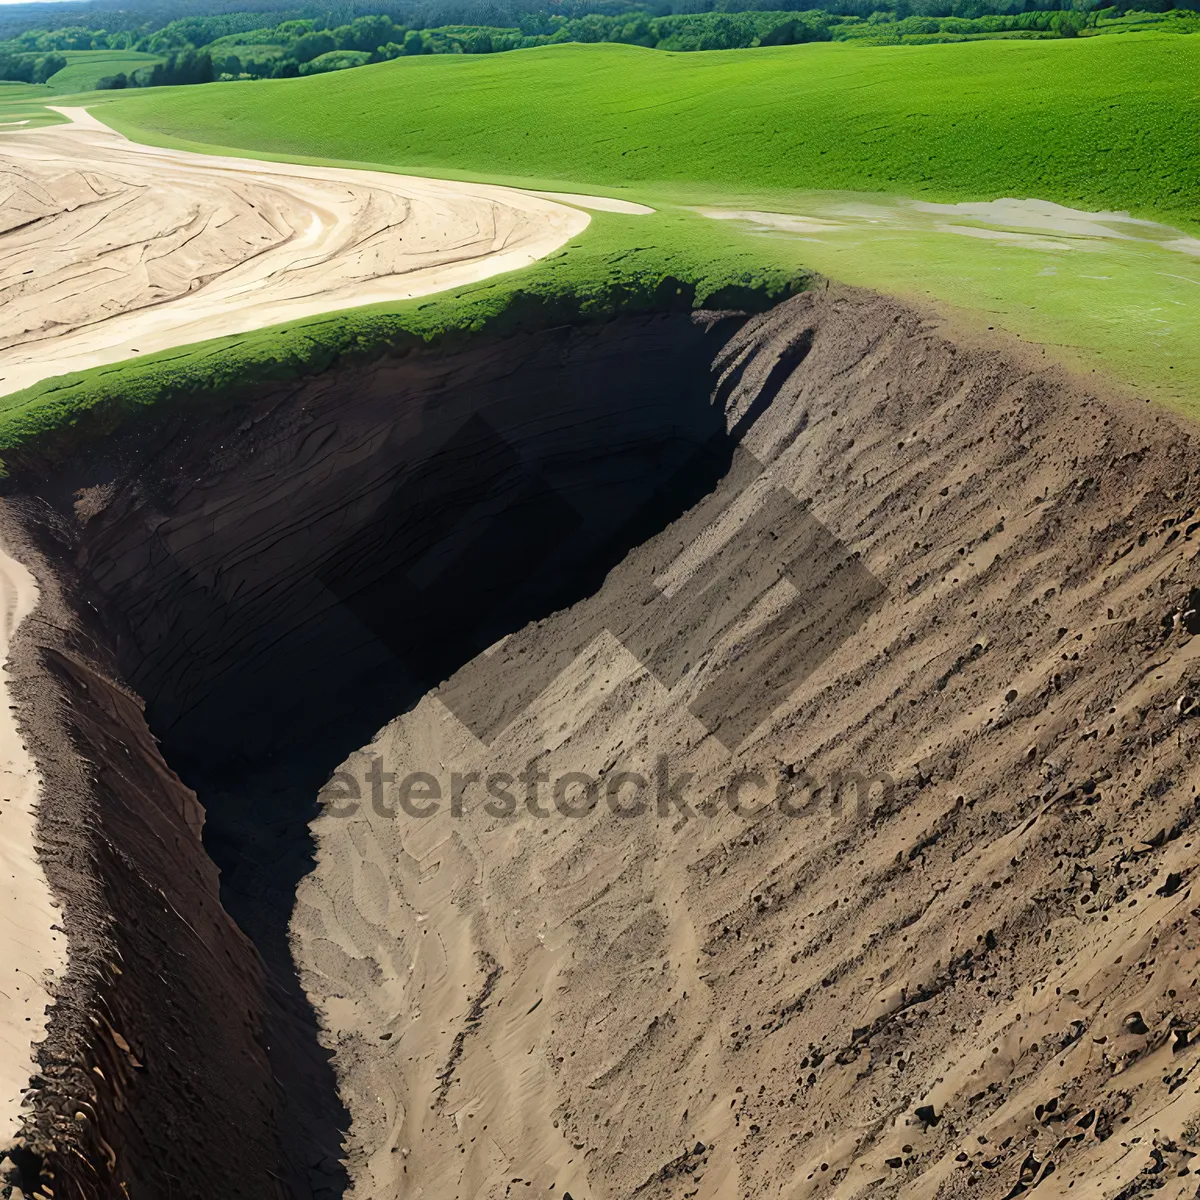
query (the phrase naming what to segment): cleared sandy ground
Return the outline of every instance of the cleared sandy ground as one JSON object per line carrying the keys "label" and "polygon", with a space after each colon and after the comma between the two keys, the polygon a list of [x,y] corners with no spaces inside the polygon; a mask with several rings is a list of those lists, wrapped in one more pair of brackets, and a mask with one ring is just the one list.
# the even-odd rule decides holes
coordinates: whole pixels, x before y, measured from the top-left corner
{"label": "cleared sandy ground", "polygon": [[8,132],[0,141],[0,395],[30,386],[43,378],[347,307],[410,298],[470,283],[530,264],[563,244],[590,223],[586,213],[534,194],[483,185],[444,182],[379,172],[313,167],[201,155],[134,144],[81,109],[63,109],[72,124]]}

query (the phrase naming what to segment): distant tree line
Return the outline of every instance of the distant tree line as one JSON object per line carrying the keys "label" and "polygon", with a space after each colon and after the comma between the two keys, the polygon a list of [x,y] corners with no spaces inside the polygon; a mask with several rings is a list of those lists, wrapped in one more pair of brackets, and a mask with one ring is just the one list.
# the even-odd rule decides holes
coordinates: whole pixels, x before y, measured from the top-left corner
{"label": "distant tree line", "polygon": [[[650,17],[688,14],[763,10],[762,0],[316,0],[126,0],[118,6],[110,0],[61,0],[53,5],[53,19],[59,27],[131,35],[134,42],[170,25],[194,20],[198,39],[187,39],[198,48],[222,37],[295,20],[312,20],[316,29],[335,29],[364,16],[388,16],[395,25],[418,30],[453,25],[502,28],[523,27],[531,20],[547,21],[555,15],[569,20],[594,14],[615,17],[641,12]],[[821,9],[833,15],[868,17],[882,7],[898,16],[965,17],[1067,9],[1086,11],[1110,6],[1110,0],[885,0],[826,0]],[[0,42],[27,31],[48,29],[46,3],[7,3],[0,6]],[[1200,0],[1111,0],[1118,15],[1131,11],[1160,13],[1175,9],[1200,9]],[[771,9],[797,11],[811,7],[812,0],[774,0]],[[63,45],[54,49],[132,48],[132,44],[113,46]]]}
{"label": "distant tree line", "polygon": [[211,56],[205,52],[190,48],[184,51],[169,54],[166,59],[130,73],[119,73],[101,78],[95,85],[98,90],[123,89],[133,87],[142,87],[193,84],[212,82],[216,78]]}
{"label": "distant tree line", "polygon": [[0,80],[38,84],[45,83],[49,78],[67,65],[67,60],[62,55],[53,53],[38,55],[11,51],[0,45]]}

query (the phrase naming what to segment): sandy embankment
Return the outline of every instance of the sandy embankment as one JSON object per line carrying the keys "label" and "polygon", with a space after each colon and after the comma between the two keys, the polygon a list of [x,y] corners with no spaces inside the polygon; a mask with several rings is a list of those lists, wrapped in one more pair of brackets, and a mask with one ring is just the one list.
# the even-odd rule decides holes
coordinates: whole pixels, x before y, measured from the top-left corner
{"label": "sandy embankment", "polygon": [[29,386],[46,377],[348,307],[423,296],[526,266],[560,246],[590,223],[587,214],[544,197],[511,189],[358,170],[313,167],[188,153],[135,144],[107,127],[83,109],[61,109],[73,124],[11,132],[0,143],[0,396]]}
{"label": "sandy embankment", "polygon": [[[58,974],[66,962],[66,938],[53,930],[57,909],[35,850],[35,810],[39,787],[38,773],[17,729],[10,701],[5,669],[0,669],[0,1153],[16,1132],[20,1123],[22,1098],[34,1069],[33,1046],[45,1033],[49,1000],[46,976]],[[37,587],[30,573],[0,546],[0,662],[6,661],[13,634],[37,603]]]}

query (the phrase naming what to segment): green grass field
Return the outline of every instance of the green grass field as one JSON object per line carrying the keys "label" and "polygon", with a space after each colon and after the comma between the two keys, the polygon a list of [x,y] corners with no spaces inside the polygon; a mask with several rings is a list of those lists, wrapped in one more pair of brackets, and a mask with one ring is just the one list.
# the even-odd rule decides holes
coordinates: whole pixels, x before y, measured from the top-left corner
{"label": "green grass field", "polygon": [[1118,208],[1200,225],[1200,173],[1196,170],[1200,101],[1200,38],[1147,34],[1136,38],[979,42],[921,47],[863,47],[833,43],[679,55],[618,45],[567,45],[495,55],[419,57],[303,80],[273,80],[121,97],[106,117],[139,138],[170,139],[263,152],[385,164],[430,174],[449,170],[478,177],[648,191],[691,189],[701,195],[819,188],[887,192],[949,200],[1031,196],[1084,208]]}
{"label": "green grass field", "polygon": [[[312,369],[337,354],[483,327],[501,328],[505,306],[556,318],[566,312],[613,313],[694,283],[697,303],[733,286],[760,299],[792,290],[812,269],[849,283],[953,306],[977,325],[1007,329],[1075,365],[1107,372],[1188,411],[1200,413],[1200,173],[1196,170],[1200,104],[1200,38],[1154,35],[1051,41],[993,41],[897,48],[826,44],[679,55],[615,45],[566,45],[497,55],[421,57],[316,77],[84,95],[99,117],[137,140],[193,150],[386,169],[570,191],[593,191],[642,201],[660,210],[654,217],[597,217],[588,231],[545,264],[436,301],[352,312],[52,382],[0,401],[0,449],[73,434],[67,425],[93,429],[163,398],[198,395],[233,378]],[[1045,200],[1087,210],[1125,210],[1183,231],[1117,223],[1045,232],[957,213],[913,216],[911,201],[990,201],[1004,196]],[[711,219],[699,208],[815,215],[816,225]],[[887,216],[841,220],[838,207],[865,212],[885,201]]]}
{"label": "green grass field", "polygon": [[62,118],[44,107],[77,97],[80,104],[96,98],[93,88],[101,78],[122,73],[128,75],[140,68],[162,61],[161,56],[129,50],[61,51],[68,65],[53,75],[47,84],[27,84],[0,80],[0,130],[17,122],[26,127],[60,123]]}
{"label": "green grass field", "polygon": [[91,90],[101,78],[120,74],[129,75],[140,68],[152,65],[162,60],[161,56],[130,50],[92,50],[88,51],[65,51],[61,52],[67,60],[67,66],[52,76],[47,83],[58,94],[67,94]]}
{"label": "green grass field", "polygon": [[58,122],[59,118],[44,107],[45,103],[54,101],[52,93],[48,86],[27,84],[9,81],[0,81],[0,132],[8,125],[40,125]]}

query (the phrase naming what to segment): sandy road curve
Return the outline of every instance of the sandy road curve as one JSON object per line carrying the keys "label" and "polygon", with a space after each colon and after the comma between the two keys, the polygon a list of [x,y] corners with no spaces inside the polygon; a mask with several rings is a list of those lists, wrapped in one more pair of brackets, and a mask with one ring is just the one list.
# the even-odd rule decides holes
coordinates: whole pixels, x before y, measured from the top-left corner
{"label": "sandy road curve", "polygon": [[587,226],[588,214],[545,197],[500,187],[433,180],[372,171],[303,166],[160,149],[131,142],[82,109],[60,109],[71,124],[9,131],[0,136],[0,396],[45,378],[202,340],[358,305],[422,296],[525,266],[556,249]]}

